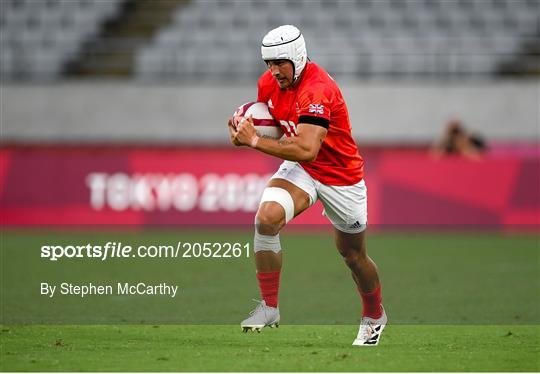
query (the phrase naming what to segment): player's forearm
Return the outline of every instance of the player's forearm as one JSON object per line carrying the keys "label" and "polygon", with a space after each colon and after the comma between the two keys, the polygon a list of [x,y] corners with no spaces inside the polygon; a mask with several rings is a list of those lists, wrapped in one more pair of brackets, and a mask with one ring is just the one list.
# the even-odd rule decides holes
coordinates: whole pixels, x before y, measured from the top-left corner
{"label": "player's forearm", "polygon": [[314,161],[318,153],[318,149],[314,149],[312,145],[305,142],[299,137],[293,137],[283,138],[279,140],[267,138],[259,137],[258,138],[253,148],[270,155],[286,160],[300,162],[309,162]]}

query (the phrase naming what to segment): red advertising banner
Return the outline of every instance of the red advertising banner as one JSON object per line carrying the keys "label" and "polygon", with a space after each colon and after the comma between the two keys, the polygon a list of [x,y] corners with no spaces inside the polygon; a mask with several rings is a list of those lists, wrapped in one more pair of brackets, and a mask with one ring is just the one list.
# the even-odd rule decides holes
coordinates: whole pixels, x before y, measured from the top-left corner
{"label": "red advertising banner", "polygon": [[[228,147],[185,147],[179,148],[90,146],[34,147],[12,146],[0,150],[0,202],[3,225],[83,225],[116,224],[139,225],[220,225],[252,223],[264,186],[279,164],[279,160],[251,150]],[[435,160],[424,150],[403,151],[391,148],[365,152],[369,221],[371,225],[487,225],[491,226],[514,225],[540,225],[540,159],[537,152],[523,156],[510,153],[488,157],[480,162],[451,157]],[[319,203],[290,223],[301,224],[327,223]]]}

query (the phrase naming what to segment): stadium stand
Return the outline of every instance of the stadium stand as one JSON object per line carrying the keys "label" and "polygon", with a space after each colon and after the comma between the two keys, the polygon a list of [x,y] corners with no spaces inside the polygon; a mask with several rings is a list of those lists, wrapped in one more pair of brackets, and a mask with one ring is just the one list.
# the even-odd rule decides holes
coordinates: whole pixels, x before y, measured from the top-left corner
{"label": "stadium stand", "polygon": [[119,11],[122,0],[0,0],[0,29],[1,57],[0,72],[3,79],[56,79],[62,72],[63,66],[70,58],[78,53],[86,40],[97,35],[104,21]]}
{"label": "stadium stand", "polygon": [[186,3],[186,0],[124,0],[120,12],[113,17],[109,18],[103,26],[99,36],[91,39],[86,42],[80,53],[70,60],[65,70],[67,76],[84,76],[88,77],[95,76],[107,77],[116,76],[122,77],[131,76],[136,53],[163,25],[168,24],[175,9]]}
{"label": "stadium stand", "polygon": [[[67,75],[106,75],[113,70],[124,76],[132,76],[144,80],[188,80],[230,81],[257,76],[265,67],[260,60],[258,47],[265,32],[281,24],[291,23],[300,27],[305,34],[311,58],[327,68],[335,77],[478,77],[505,74],[540,74],[540,2],[536,0],[256,0],[158,0],[2,0],[0,23],[2,53],[0,70],[3,79],[52,79]],[[137,22],[147,22],[153,19],[144,36],[136,35]],[[106,29],[112,18],[116,21],[119,35],[108,33]],[[161,11],[168,13],[166,17],[157,16],[156,4],[160,4]],[[123,53],[125,58],[108,59],[104,57]],[[119,60],[123,67],[114,66]]]}
{"label": "stadium stand", "polygon": [[[150,45],[140,51],[137,60],[136,73],[140,78],[172,77],[183,79],[226,79],[258,75],[264,67],[259,60],[258,46],[261,38],[268,29],[287,22],[301,27],[306,37],[311,58],[320,63],[336,76],[455,76],[488,75],[500,72],[499,66],[511,56],[517,55],[525,43],[539,44],[540,38],[540,3],[536,0],[392,0],[353,1],[321,0],[254,1],[232,0],[221,1],[195,0],[188,6],[177,10],[172,24],[162,30]],[[534,60],[527,65],[538,63],[538,54],[525,53],[522,58]]]}

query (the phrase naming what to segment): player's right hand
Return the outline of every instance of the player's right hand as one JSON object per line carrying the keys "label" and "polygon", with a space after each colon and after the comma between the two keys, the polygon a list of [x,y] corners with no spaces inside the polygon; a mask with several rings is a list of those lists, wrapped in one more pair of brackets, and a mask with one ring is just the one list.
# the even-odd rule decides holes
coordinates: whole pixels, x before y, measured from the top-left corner
{"label": "player's right hand", "polygon": [[228,121],[228,126],[230,137],[231,142],[236,146],[240,146],[242,145],[237,138],[237,132],[236,127],[234,123],[232,118],[229,118]]}
{"label": "player's right hand", "polygon": [[254,126],[252,115],[251,114],[247,117],[243,117],[240,121],[236,126],[235,138],[240,144],[255,148],[259,139],[257,135],[256,130]]}

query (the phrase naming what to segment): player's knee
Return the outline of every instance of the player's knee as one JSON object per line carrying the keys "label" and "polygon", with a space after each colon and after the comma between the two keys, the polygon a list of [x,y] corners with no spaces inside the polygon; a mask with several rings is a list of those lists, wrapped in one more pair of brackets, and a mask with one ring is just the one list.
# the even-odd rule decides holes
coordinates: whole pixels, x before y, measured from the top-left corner
{"label": "player's knee", "polygon": [[356,267],[360,259],[359,253],[354,251],[349,251],[345,253],[342,253],[343,258],[347,266],[350,268]]}
{"label": "player's knee", "polygon": [[264,235],[277,235],[281,229],[287,222],[293,218],[294,214],[294,202],[292,197],[286,189],[277,187],[267,187],[264,191],[262,196],[260,205],[256,217],[257,233]]}
{"label": "player's knee", "polygon": [[256,218],[256,229],[259,234],[264,235],[277,235],[286,222],[284,210],[282,206],[276,202],[268,201],[261,204],[257,213]]}

